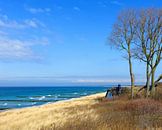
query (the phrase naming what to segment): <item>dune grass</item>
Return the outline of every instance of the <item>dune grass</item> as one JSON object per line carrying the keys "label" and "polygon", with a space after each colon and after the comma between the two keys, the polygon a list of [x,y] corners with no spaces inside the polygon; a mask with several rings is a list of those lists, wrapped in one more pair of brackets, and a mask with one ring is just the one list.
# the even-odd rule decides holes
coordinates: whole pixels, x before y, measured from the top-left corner
{"label": "dune grass", "polygon": [[27,108],[15,110],[11,110],[4,112],[0,112],[0,130],[110,130],[108,129],[115,130],[128,130],[149,129],[162,129],[162,100],[160,100],[160,96],[156,99],[151,99],[139,98],[132,100],[129,99],[129,96],[125,95],[122,95],[113,99],[105,99],[104,97],[105,93],[103,93],[94,95],[80,98],[74,100],[45,105],[38,107]]}

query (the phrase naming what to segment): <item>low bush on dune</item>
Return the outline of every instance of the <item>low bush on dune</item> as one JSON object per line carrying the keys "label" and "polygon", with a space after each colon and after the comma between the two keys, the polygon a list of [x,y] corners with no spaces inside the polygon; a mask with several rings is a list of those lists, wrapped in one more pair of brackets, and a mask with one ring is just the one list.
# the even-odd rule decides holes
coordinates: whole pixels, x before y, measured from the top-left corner
{"label": "low bush on dune", "polygon": [[162,127],[162,103],[159,102],[152,99],[136,99],[138,100],[130,101],[124,105],[122,110],[129,113],[130,114],[130,118],[128,119],[133,119],[134,124],[136,124],[136,126],[147,128],[147,127],[154,128],[158,127]]}
{"label": "low bush on dune", "polygon": [[[91,106],[84,108],[80,109],[81,111],[94,110],[94,113],[91,113],[91,115],[87,115],[83,117],[81,116],[76,116],[76,117],[69,120],[61,127],[57,128],[53,125],[45,127],[41,127],[43,128],[40,130],[107,130],[111,129],[116,130],[121,129],[126,130],[143,129],[162,128],[162,103],[158,101],[156,101],[152,99],[141,99],[129,100],[125,98],[121,97],[122,98],[110,99],[100,98],[95,100],[98,102]],[[95,118],[92,117],[94,116]]]}
{"label": "low bush on dune", "polygon": [[108,101],[104,100],[99,103],[99,109],[98,107],[97,112],[100,116],[99,117],[102,122],[104,126],[107,126],[107,128],[111,128],[130,129],[136,129],[161,128],[162,126],[162,103],[154,100],[152,99],[145,99],[127,100],[122,100],[116,99],[112,101]]}

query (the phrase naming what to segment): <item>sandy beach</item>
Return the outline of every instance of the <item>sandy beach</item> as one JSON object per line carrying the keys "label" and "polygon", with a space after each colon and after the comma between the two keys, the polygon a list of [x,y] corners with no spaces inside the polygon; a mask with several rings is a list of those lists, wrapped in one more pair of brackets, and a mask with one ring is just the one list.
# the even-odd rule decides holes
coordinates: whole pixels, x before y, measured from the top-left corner
{"label": "sandy beach", "polygon": [[90,109],[91,105],[93,105],[97,102],[96,98],[104,97],[105,93],[99,93],[97,94],[96,94],[79,98],[72,99],[65,101],[61,101],[54,103],[38,106],[26,108],[9,110],[1,112],[0,113],[0,130],[39,130],[46,129],[46,127],[53,126],[54,124],[55,128],[58,128],[63,126],[67,123],[66,122],[72,119],[81,119],[83,120],[87,118],[87,117],[92,119],[90,120],[95,120],[96,117],[97,119],[97,115],[93,109]]}

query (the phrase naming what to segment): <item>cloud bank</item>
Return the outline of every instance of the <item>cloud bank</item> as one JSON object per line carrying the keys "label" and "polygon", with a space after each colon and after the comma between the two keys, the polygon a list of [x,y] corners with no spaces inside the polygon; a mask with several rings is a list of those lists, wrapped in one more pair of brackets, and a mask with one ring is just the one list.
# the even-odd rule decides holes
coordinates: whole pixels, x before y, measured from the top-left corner
{"label": "cloud bank", "polygon": [[[116,78],[109,78],[114,76],[102,77],[99,76],[97,77],[89,76],[91,77],[77,76],[66,76],[62,77],[58,76],[53,77],[47,76],[37,77],[31,76],[33,77],[0,77],[0,82],[2,83],[4,82],[3,86],[4,85],[7,85],[5,86],[12,84],[12,85],[14,84],[22,86],[29,86],[34,84],[35,85],[42,86],[46,85],[45,86],[49,85],[50,86],[62,86],[66,85],[73,86],[78,86],[83,85],[88,86],[86,85],[95,86],[101,86],[116,85],[120,83],[120,84],[125,85],[129,85],[130,83],[130,79],[128,77],[122,78],[124,77]],[[146,79],[142,78],[141,79],[137,79],[136,82],[138,84],[144,83]],[[17,82],[19,83],[21,84],[17,84]],[[1,86],[3,84],[0,84],[0,85]],[[6,82],[7,80],[7,84]]]}
{"label": "cloud bank", "polygon": [[33,40],[24,40],[12,39],[8,37],[0,37],[0,59],[7,60],[13,59],[16,60],[22,60],[37,59],[41,59],[41,56],[40,56],[34,52],[32,48],[37,45],[44,45],[48,44],[48,41],[44,40],[45,39],[41,39],[38,41],[37,39]]}

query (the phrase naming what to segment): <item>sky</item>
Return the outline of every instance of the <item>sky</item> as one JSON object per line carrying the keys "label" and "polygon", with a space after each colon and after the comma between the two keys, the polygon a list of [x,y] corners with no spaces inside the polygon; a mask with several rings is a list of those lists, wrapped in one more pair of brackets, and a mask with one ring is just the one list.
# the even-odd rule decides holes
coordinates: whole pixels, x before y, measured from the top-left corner
{"label": "sky", "polygon": [[[113,25],[117,18],[118,14],[122,9],[133,8],[162,7],[162,3],[161,0],[138,0],[134,1],[130,0],[66,0],[0,0],[0,86],[41,86],[77,85],[104,85],[116,83],[125,83],[130,81],[129,78],[128,63],[123,57],[123,53],[109,47],[108,44],[107,38],[110,34]],[[145,78],[145,66],[143,63],[133,60],[133,68],[136,83],[143,82]],[[160,64],[157,69],[156,76],[162,73],[162,64]]]}

